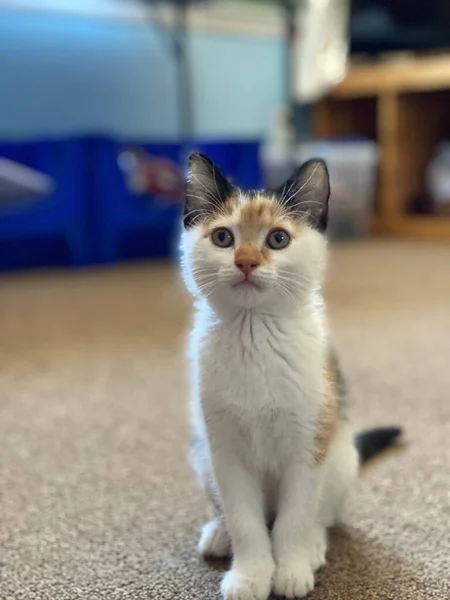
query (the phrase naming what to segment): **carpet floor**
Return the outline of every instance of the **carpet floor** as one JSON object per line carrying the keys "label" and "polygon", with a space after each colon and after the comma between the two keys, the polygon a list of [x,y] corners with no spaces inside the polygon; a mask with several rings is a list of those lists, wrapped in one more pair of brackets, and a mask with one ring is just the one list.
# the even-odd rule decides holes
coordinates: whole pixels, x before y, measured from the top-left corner
{"label": "carpet floor", "polygon": [[[0,594],[1,600],[208,600],[217,598],[222,567],[203,563],[195,554],[196,535],[209,510],[185,459],[189,436],[183,351],[189,320],[189,300],[181,289],[176,272],[168,266],[143,265],[82,272],[3,276],[0,280]],[[326,294],[334,336],[352,392],[355,422],[361,427],[382,424],[399,424],[407,430],[403,446],[385,454],[363,469],[349,503],[345,525],[333,533],[328,564],[318,578],[311,600],[394,600],[448,599],[450,590],[450,246],[412,243],[369,242],[333,248]]]}

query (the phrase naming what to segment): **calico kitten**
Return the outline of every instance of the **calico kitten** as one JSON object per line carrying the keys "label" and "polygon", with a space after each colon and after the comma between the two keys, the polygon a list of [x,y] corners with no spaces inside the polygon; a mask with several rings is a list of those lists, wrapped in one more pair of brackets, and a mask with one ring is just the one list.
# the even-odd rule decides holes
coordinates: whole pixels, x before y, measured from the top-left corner
{"label": "calico kitten", "polygon": [[365,432],[355,441],[346,414],[342,379],[330,347],[320,291],[326,262],[326,229],[330,185],[325,162],[314,159],[302,165],[278,192],[245,191],[230,184],[215,165],[204,155],[194,153],[190,158],[190,168],[185,199],[182,270],[187,287],[195,297],[197,310],[191,340],[192,382],[191,408],[194,433],[192,461],[201,483],[215,507],[215,517],[203,527],[198,550],[206,557],[234,556],[231,570],[224,576],[221,587],[224,600],[266,600],[271,591],[286,598],[302,597],[314,588],[314,574],[325,562],[327,543],[326,530],[339,520],[347,493],[358,471],[359,454],[365,458],[393,442],[400,432],[394,428]]}

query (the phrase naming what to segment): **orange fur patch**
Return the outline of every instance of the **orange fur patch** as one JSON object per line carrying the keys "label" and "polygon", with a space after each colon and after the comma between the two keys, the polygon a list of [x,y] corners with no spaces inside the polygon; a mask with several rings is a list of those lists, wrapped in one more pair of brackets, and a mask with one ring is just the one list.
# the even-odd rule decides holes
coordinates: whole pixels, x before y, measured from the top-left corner
{"label": "orange fur patch", "polygon": [[274,220],[282,216],[282,207],[278,202],[263,196],[257,196],[241,205],[240,216],[240,220],[242,224],[266,226],[270,226]]}
{"label": "orange fur patch", "polygon": [[335,432],[339,422],[339,399],[338,376],[332,360],[328,360],[325,370],[325,375],[327,382],[327,388],[324,403],[319,418],[318,429],[315,439],[316,444],[315,463],[319,465],[323,463],[327,456]]}
{"label": "orange fur patch", "polygon": [[254,261],[260,265],[263,265],[268,263],[270,259],[270,254],[267,248],[260,248],[255,245],[245,243],[236,248],[234,255],[235,262],[238,262],[248,260]]}
{"label": "orange fur patch", "polygon": [[293,219],[288,217],[282,206],[274,199],[262,196],[257,196],[241,206],[239,213],[239,225],[243,234],[247,233],[250,234],[259,231],[263,229],[267,230],[277,228],[283,228],[288,229],[291,234],[295,234]]}
{"label": "orange fur patch", "polygon": [[[293,238],[299,235],[304,231],[305,224],[300,220],[293,218],[276,199],[269,196],[259,195],[246,199],[245,194],[235,193],[213,212],[208,220],[203,223],[202,230],[203,237],[209,237],[216,226],[229,226],[233,225],[239,228],[244,244],[254,244],[261,231],[267,231],[277,228],[285,229]],[[261,249],[265,261],[269,260],[270,251],[266,248]],[[229,218],[233,222],[227,223]]]}

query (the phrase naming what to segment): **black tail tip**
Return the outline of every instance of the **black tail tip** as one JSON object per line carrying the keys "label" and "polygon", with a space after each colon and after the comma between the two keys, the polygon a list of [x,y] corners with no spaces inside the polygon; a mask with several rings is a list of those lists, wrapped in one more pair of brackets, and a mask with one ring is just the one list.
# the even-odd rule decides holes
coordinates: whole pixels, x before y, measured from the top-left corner
{"label": "black tail tip", "polygon": [[394,426],[370,429],[359,433],[355,439],[355,444],[359,454],[361,462],[364,463],[387,448],[396,444],[403,433],[402,429]]}

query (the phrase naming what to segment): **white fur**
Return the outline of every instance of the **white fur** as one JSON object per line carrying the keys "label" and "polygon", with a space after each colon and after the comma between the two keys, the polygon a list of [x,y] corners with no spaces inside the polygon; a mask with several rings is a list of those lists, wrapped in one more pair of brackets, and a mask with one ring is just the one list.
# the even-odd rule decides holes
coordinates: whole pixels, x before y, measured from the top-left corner
{"label": "white fur", "polygon": [[[346,425],[340,425],[327,458],[319,467],[315,461],[315,438],[326,385],[324,370],[328,341],[320,294],[326,252],[324,236],[309,228],[285,249],[273,253],[273,262],[254,271],[254,279],[261,289],[236,289],[232,286],[241,276],[233,261],[233,250],[215,247],[194,228],[185,233],[183,239],[183,271],[186,284],[197,299],[197,312],[191,340],[192,388],[191,402],[193,426],[198,445],[193,455],[193,462],[203,486],[219,508],[216,518],[205,525],[198,547],[203,555],[222,556],[229,554],[231,540],[233,566],[223,579],[221,588],[224,600],[266,600],[271,591],[288,598],[302,597],[314,587],[314,572],[325,563],[326,527],[333,525],[339,517],[348,488],[356,473],[357,459],[351,432]],[[240,233],[236,224],[229,218],[223,224],[232,229],[238,245]],[[267,523],[274,523],[271,533]]]}

